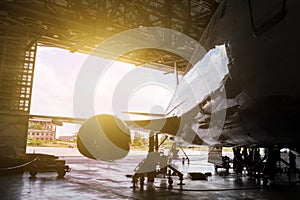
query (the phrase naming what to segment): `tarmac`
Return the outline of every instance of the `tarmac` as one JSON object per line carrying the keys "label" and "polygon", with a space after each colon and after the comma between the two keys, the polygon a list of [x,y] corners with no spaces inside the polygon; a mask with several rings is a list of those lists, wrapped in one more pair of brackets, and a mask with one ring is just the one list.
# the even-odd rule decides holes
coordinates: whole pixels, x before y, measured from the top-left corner
{"label": "tarmac", "polygon": [[[134,169],[137,165],[146,155],[147,151],[131,151],[127,157],[121,160],[110,162],[104,162],[92,160],[84,157],[74,148],[46,148],[28,147],[27,152],[53,154],[62,159],[66,160],[66,164],[70,166],[72,170],[66,174],[65,178],[57,178],[57,173],[38,173],[34,179],[27,173],[17,175],[0,175],[0,181],[1,185],[0,190],[0,199],[56,199],[64,200],[77,199],[152,199],[181,199],[185,200],[194,199],[253,199],[257,200],[262,199],[300,199],[300,185],[297,181],[296,175],[292,177],[292,183],[288,182],[286,174],[276,176],[275,181],[271,182],[269,186],[264,186],[250,179],[244,174],[238,176],[230,170],[229,175],[224,175],[222,169],[219,169],[219,173],[215,173],[213,165],[207,162],[207,152],[203,151],[195,151],[191,150],[187,152],[190,159],[190,164],[182,164],[181,160],[174,160],[172,164],[180,171],[184,174],[183,186],[177,185],[179,181],[178,177],[173,177],[174,183],[170,188],[167,183],[167,178],[162,177],[156,178],[154,184],[149,184],[145,183],[144,187],[132,188],[132,179],[125,176],[134,173]],[[203,173],[210,172],[213,174],[205,180],[191,180],[188,174],[190,172],[199,172]],[[227,153],[229,157],[232,154]]]}

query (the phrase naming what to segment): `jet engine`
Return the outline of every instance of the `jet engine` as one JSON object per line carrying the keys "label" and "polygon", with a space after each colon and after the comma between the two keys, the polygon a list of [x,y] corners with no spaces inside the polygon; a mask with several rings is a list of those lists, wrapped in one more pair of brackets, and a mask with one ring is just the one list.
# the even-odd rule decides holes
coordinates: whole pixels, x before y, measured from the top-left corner
{"label": "jet engine", "polygon": [[87,120],[83,124],[80,128],[77,138],[77,146],[80,153],[89,158],[98,160],[107,161],[115,160],[123,158],[127,155],[130,149],[130,133],[124,122],[115,116],[106,114],[102,114],[91,117]]}

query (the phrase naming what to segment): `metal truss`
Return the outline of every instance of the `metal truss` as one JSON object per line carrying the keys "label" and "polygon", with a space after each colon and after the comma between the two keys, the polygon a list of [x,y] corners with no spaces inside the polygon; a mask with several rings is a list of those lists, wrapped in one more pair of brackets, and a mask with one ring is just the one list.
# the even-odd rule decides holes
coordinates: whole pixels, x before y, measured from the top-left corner
{"label": "metal truss", "polygon": [[0,73],[0,112],[29,113],[33,79],[34,68],[36,51],[36,44],[28,48],[25,40],[16,40],[15,36],[13,40],[7,38],[3,39],[0,39],[1,46],[0,49],[1,56]]}
{"label": "metal truss", "polygon": [[[0,28],[1,32],[19,33],[23,37],[27,38],[28,45],[38,42],[39,45],[50,46],[67,49],[72,52],[76,51],[86,53],[92,52],[99,43],[112,36],[123,31],[135,28],[152,27],[159,27],[171,29],[187,35],[197,41],[200,39],[203,32],[219,4],[219,2],[214,0],[13,0],[9,0],[0,2]],[[120,56],[119,60],[137,65],[146,65],[149,67],[154,64],[157,68],[163,69],[163,66],[173,66],[175,61],[179,71],[184,71],[188,64],[186,60],[177,55],[156,49],[143,49]],[[107,58],[111,58],[110,52],[104,51],[101,56]]]}

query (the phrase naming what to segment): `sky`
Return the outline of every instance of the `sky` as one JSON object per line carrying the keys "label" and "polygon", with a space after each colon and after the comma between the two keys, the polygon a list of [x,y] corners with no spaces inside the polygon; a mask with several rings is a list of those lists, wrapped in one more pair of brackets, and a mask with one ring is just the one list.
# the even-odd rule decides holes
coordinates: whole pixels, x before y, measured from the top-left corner
{"label": "sky", "polygon": [[[105,60],[105,59],[75,52],[71,53],[66,50],[48,47],[38,47],[34,75],[31,107],[30,114],[39,115],[88,118],[98,114],[106,113],[115,115],[122,119],[131,119],[132,115],[124,114],[124,112],[146,112],[163,114],[168,112],[170,108],[182,103],[181,108],[181,113],[176,111],[177,116],[183,114],[202,101],[205,96],[220,86],[221,81],[228,72],[227,64],[228,62],[224,45],[219,45],[207,52],[202,59],[195,64],[183,77],[179,77],[180,83],[177,87],[177,79],[174,73],[165,73],[161,71],[143,67],[139,67],[129,64],[116,61]],[[80,125],[66,124],[57,127],[57,137],[64,135],[71,135],[79,130]]]}
{"label": "sky", "polygon": [[[38,47],[35,67],[32,96],[31,107],[30,113],[38,115],[73,117],[81,117],[88,118],[95,114],[106,113],[115,113],[113,107],[121,107],[122,111],[153,112],[163,112],[169,102],[176,85],[174,74],[165,74],[160,71],[142,67],[138,67],[129,64],[113,61],[109,67],[104,66],[107,60],[100,58],[92,58],[97,60],[97,68],[103,68],[103,72],[99,78],[94,94],[94,109],[92,114],[90,113],[80,116],[74,114],[74,98],[74,92],[76,89],[76,83],[78,83],[78,78],[83,69],[87,64],[91,56],[75,52],[71,53],[66,50],[48,47]],[[57,127],[57,138],[61,135],[69,135],[78,131],[79,125],[65,124],[61,127]],[[121,94],[127,92],[129,94]]]}

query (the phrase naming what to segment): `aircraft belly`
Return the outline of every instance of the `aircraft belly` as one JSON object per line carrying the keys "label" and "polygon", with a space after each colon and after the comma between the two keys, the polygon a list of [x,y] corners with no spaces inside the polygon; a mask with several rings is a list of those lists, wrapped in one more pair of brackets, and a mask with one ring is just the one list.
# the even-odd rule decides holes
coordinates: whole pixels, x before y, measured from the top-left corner
{"label": "aircraft belly", "polygon": [[[283,146],[296,146],[293,144],[300,144],[300,140],[298,136],[298,127],[297,123],[300,119],[299,112],[300,114],[300,99],[284,96],[267,96],[249,100],[242,102],[249,107],[243,107],[238,104],[231,104],[232,107],[222,108],[226,110],[226,117],[224,122],[220,123],[217,121],[212,121],[211,115],[213,114],[218,115],[219,110],[214,113],[205,115],[199,114],[195,116],[192,126],[193,131],[203,140],[203,144],[213,145],[217,144],[225,146],[245,146],[254,145],[269,146],[275,144]],[[237,98],[235,102],[241,102]],[[224,126],[217,126],[221,124]]]}

